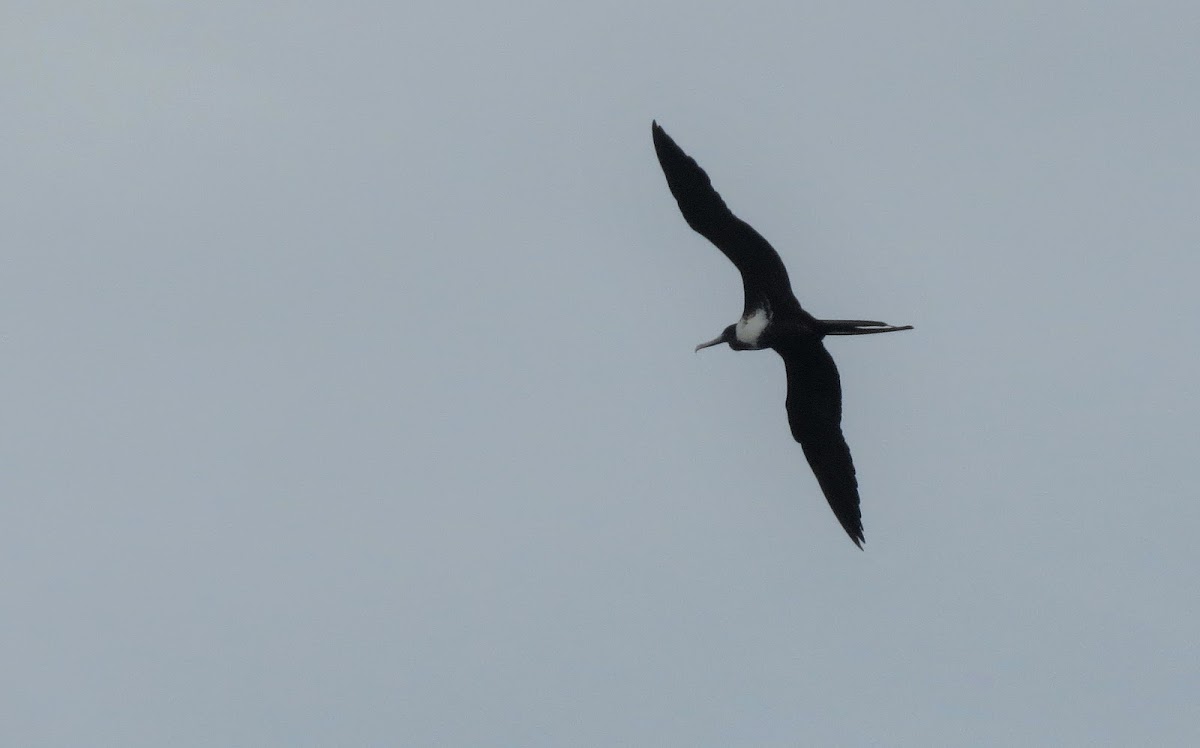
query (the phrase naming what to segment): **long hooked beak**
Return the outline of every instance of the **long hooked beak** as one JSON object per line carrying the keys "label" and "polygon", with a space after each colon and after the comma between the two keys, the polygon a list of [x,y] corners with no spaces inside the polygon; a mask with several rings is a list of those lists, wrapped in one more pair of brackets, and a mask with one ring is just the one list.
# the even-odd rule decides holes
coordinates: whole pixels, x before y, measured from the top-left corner
{"label": "long hooked beak", "polygon": [[725,342],[724,334],[710,341],[696,345],[695,352],[705,348],[715,346]]}

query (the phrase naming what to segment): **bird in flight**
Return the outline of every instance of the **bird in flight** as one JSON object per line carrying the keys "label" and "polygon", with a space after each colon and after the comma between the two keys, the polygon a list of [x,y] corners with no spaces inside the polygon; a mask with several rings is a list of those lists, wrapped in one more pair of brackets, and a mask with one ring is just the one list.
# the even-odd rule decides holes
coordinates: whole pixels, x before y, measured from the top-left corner
{"label": "bird in flight", "polygon": [[910,330],[912,326],[891,326],[875,320],[819,320],[803,309],[793,293],[786,269],[778,253],[755,229],[734,215],[713,187],[707,173],[654,121],[651,132],[657,156],[669,187],[688,225],[715,245],[736,266],[742,276],[745,302],[740,320],[724,329],[717,338],[697,346],[695,351],[725,343],[736,351],[774,349],[784,360],[787,382],[786,408],[789,425],[838,521],[861,550],[864,539],[857,482],[851,454],[841,429],[842,397],[837,367],[821,341],[828,335],[858,335]]}

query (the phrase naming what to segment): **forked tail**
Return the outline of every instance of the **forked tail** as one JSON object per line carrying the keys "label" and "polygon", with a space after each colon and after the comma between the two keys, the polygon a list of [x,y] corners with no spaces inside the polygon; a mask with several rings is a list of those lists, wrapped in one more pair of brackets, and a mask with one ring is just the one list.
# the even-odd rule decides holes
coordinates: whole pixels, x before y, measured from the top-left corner
{"label": "forked tail", "polygon": [[900,331],[913,329],[912,325],[898,326],[891,326],[879,321],[855,320],[820,320],[826,335],[859,335]]}

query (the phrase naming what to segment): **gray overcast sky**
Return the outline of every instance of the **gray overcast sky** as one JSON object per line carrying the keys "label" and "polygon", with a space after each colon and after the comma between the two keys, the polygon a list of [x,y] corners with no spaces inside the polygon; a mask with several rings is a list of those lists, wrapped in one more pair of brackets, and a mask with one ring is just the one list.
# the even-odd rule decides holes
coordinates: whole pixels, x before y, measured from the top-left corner
{"label": "gray overcast sky", "polygon": [[[1200,211],[1200,11],[1195,3],[549,3],[232,3],[7,3],[0,26],[2,197],[0,594],[0,744],[18,746],[1200,745],[1196,481]],[[653,156],[652,117],[705,167],[730,205],[781,250],[801,299],[814,314],[915,324],[914,333],[829,341],[846,389],[845,425],[863,489],[866,553],[858,552],[835,522],[786,426],[783,369],[774,353],[691,352],[741,312],[740,281],[728,261],[683,223]]]}

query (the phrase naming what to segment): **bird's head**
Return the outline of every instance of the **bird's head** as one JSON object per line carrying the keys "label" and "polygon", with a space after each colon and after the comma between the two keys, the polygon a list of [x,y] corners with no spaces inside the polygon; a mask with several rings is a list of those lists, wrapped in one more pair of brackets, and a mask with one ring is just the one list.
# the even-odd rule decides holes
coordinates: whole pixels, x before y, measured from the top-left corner
{"label": "bird's head", "polygon": [[695,351],[725,343],[735,350],[749,350],[754,348],[738,340],[736,333],[736,325],[730,325],[722,331],[721,335],[714,339],[696,346]]}

